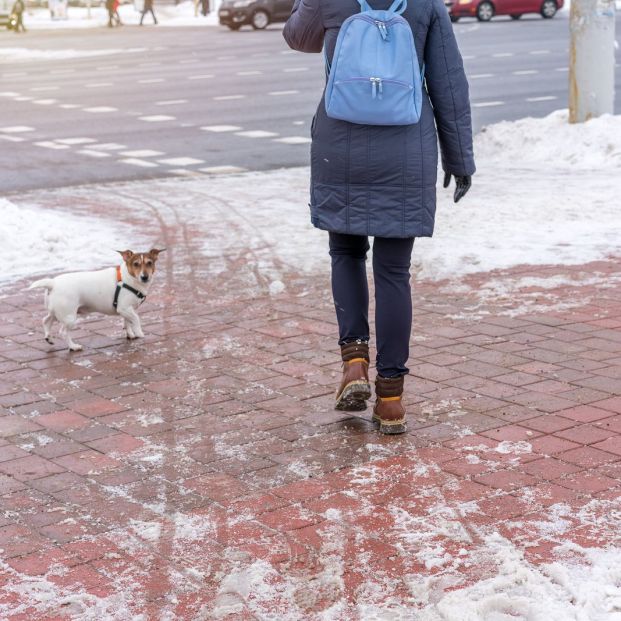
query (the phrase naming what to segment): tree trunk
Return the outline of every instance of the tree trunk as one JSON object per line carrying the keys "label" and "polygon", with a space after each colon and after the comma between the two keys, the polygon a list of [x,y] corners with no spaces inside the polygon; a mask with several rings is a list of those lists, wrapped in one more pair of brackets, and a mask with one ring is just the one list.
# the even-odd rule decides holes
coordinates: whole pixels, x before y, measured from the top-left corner
{"label": "tree trunk", "polygon": [[570,16],[570,31],[571,35],[570,48],[570,123],[578,123],[614,111],[615,53],[615,0],[572,0]]}

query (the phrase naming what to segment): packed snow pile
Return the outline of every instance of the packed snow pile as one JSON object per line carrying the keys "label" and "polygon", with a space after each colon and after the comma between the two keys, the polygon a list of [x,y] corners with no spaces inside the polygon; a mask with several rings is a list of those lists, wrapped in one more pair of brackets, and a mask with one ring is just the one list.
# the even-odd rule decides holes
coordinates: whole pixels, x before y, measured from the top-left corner
{"label": "packed snow pile", "polygon": [[61,270],[73,270],[95,268],[111,264],[119,259],[114,250],[123,250],[132,241],[136,244],[136,237],[128,227],[119,227],[115,224],[84,216],[77,216],[70,213],[18,206],[8,200],[0,198],[0,262],[3,268],[0,274],[0,283],[41,274],[53,274]]}
{"label": "packed snow pile", "polygon": [[513,122],[500,122],[482,129],[475,139],[475,155],[482,160],[495,159],[512,163],[512,167],[519,168],[526,166],[542,166],[541,170],[571,167],[573,169],[621,169],[621,116],[605,115],[582,124],[569,124],[568,110],[559,110],[542,119],[529,117]]}
{"label": "packed snow pile", "polygon": [[438,205],[434,237],[417,240],[415,244],[415,268],[418,278],[458,280],[464,274],[509,268],[521,264],[559,264],[576,265],[621,254],[621,211],[617,208],[621,189],[621,116],[608,115],[577,125],[568,124],[566,111],[557,111],[543,118],[528,118],[512,122],[503,122],[487,127],[474,139],[477,168],[470,193],[457,205],[453,204],[451,193],[438,186]]}

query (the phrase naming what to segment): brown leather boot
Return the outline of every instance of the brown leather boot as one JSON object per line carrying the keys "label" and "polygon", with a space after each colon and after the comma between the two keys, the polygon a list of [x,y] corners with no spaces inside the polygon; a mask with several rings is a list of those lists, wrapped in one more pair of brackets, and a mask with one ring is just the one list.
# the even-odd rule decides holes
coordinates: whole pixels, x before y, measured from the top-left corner
{"label": "brown leather boot", "polygon": [[373,416],[373,422],[379,425],[379,431],[384,434],[400,434],[406,431],[405,409],[402,403],[402,398],[404,382],[404,377],[392,378],[383,378],[379,376],[376,379],[376,393],[377,399],[374,407]]}
{"label": "brown leather boot", "polygon": [[367,408],[366,402],[371,396],[371,388],[368,375],[369,362],[368,343],[357,341],[340,346],[343,363],[343,379],[337,392],[335,409],[345,411],[360,411]]}

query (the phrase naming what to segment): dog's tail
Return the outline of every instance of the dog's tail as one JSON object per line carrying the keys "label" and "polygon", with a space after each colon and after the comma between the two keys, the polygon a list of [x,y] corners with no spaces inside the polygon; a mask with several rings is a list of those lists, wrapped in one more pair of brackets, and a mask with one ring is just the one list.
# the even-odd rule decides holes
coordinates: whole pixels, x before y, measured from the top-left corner
{"label": "dog's tail", "polygon": [[53,287],[54,283],[53,279],[49,278],[38,280],[32,283],[27,289],[44,288],[50,291]]}

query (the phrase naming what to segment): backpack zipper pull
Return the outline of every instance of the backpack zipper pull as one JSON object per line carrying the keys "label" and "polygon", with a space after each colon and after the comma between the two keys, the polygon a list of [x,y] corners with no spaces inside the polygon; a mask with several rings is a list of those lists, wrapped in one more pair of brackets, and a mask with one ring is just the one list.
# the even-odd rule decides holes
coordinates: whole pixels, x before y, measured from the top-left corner
{"label": "backpack zipper pull", "polygon": [[388,37],[388,33],[386,25],[384,22],[377,20],[376,19],[375,23],[383,40],[386,41]]}
{"label": "backpack zipper pull", "polygon": [[379,99],[382,99],[383,92],[383,88],[382,79],[375,77],[371,77],[370,80],[372,87],[372,95],[373,99],[378,98],[379,93]]}

